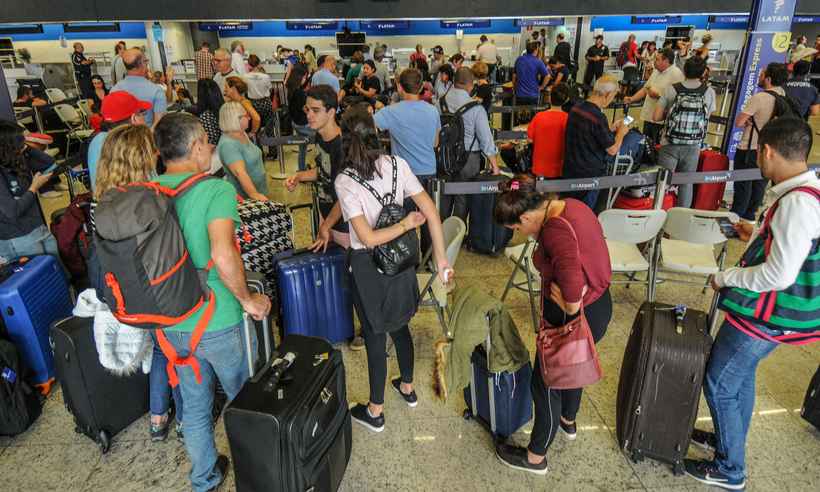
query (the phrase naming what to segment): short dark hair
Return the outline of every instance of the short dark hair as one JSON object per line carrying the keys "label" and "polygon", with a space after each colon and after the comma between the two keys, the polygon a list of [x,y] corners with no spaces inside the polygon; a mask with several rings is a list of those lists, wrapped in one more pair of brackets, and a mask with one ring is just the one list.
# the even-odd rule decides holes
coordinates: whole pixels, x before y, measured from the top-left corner
{"label": "short dark hair", "polygon": [[453,55],[452,55],[450,59],[450,63],[459,63],[464,61],[464,57],[461,53],[457,53]]}
{"label": "short dark hair", "polygon": [[210,43],[208,41],[204,41],[200,44],[200,48],[205,47],[210,47]]}
{"label": "short dark hair", "polygon": [[364,63],[364,65],[366,65],[370,67],[375,73],[376,70],[376,65],[374,61],[372,60],[365,60]]}
{"label": "short dark hair", "polygon": [[788,79],[788,70],[785,64],[781,63],[770,63],[765,70],[765,77],[770,79],[772,84],[779,87],[784,85]]}
{"label": "short dark hair", "polygon": [[322,67],[326,61],[327,55],[320,55],[317,59],[317,65],[318,67]]}
{"label": "short dark hair", "polygon": [[17,98],[19,99],[32,94],[32,90],[30,86],[20,85],[22,86],[18,86],[17,93]]}
{"label": "short dark hair", "polygon": [[540,43],[536,42],[528,42],[526,45],[526,50],[527,54],[531,54],[535,53],[538,49],[540,45]]}
{"label": "short dark hair", "polygon": [[669,63],[674,63],[675,57],[675,52],[670,48],[665,48],[658,51],[658,53],[660,53],[662,57],[669,61]]}
{"label": "short dark hair", "polygon": [[185,158],[190,154],[194,141],[204,133],[204,128],[197,117],[183,112],[166,113],[154,128],[154,140],[161,157],[165,163],[171,162]]}
{"label": "short dark hair", "polygon": [[813,142],[812,128],[804,120],[793,117],[781,117],[769,121],[759,132],[758,145],[759,153],[766,144],[788,161],[807,161]]}
{"label": "short dark hair", "polygon": [[804,60],[800,60],[794,64],[793,69],[793,75],[796,77],[803,77],[809,74],[811,67],[811,62]]}
{"label": "short dark hair", "polygon": [[706,69],[706,60],[698,56],[693,56],[685,61],[683,72],[686,79],[700,79],[703,75]]}
{"label": "short dark hair", "polygon": [[559,63],[559,59],[554,56],[551,56],[548,60],[547,64],[549,65],[553,65]]}
{"label": "short dark hair", "polygon": [[456,71],[454,83],[458,86],[464,87],[474,82],[475,80],[475,76],[473,73],[471,68],[465,67],[461,67]]}
{"label": "short dark hair", "polygon": [[604,38],[603,34],[599,34],[594,37],[595,40],[601,39],[602,41]]}
{"label": "short dark hair", "polygon": [[565,36],[564,35],[562,32],[559,32],[556,37],[561,40],[564,39]]}
{"label": "short dark hair", "polygon": [[334,110],[338,109],[338,98],[336,93],[333,88],[327,85],[318,85],[310,88],[306,93],[306,97],[316,100],[321,102],[326,110]]}
{"label": "short dark hair", "polygon": [[483,42],[489,41],[487,36],[482,34],[480,37],[480,41]]}
{"label": "short dark hair", "polygon": [[569,100],[570,96],[570,90],[568,85],[562,82],[552,87],[550,93],[550,102],[551,106],[562,106]]}
{"label": "short dark hair", "polygon": [[403,90],[405,92],[409,94],[420,94],[423,82],[422,80],[423,76],[420,70],[413,68],[409,68],[402,71],[399,76],[399,84]]}

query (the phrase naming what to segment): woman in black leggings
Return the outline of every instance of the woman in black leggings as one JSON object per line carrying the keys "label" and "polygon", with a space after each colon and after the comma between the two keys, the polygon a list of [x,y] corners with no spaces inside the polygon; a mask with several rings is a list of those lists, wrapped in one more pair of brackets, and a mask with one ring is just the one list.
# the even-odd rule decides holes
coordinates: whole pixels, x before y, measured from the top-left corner
{"label": "woman in black leggings", "polygon": [[[509,182],[500,184],[501,193],[495,209],[496,222],[535,238],[538,244],[532,260],[542,276],[543,306],[543,319],[549,327],[559,327],[578,317],[583,309],[596,344],[604,335],[612,315],[612,305],[609,289],[611,278],[610,260],[602,229],[595,215],[584,203],[574,199],[552,199],[536,191],[534,179],[527,175],[519,175]],[[554,389],[546,387],[542,378],[539,358],[537,356],[531,384],[535,411],[534,425],[529,446],[525,448],[503,444],[498,445],[496,450],[499,461],[513,468],[542,475],[547,473],[546,452],[560,428],[571,441],[576,438],[576,418],[582,398],[582,389]]]}

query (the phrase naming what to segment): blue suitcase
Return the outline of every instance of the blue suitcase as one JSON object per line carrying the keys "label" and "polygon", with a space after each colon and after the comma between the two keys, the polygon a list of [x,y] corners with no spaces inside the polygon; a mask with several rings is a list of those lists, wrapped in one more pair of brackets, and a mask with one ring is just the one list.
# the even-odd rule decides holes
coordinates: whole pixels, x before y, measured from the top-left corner
{"label": "blue suitcase", "polygon": [[31,258],[28,262],[22,263],[15,267],[13,274],[0,284],[0,307],[9,338],[17,347],[25,364],[33,372],[31,382],[37,385],[48,385],[54,377],[54,364],[52,352],[49,342],[49,329],[55,321],[71,316],[73,306],[67,282],[62,269],[55,257],[45,255]]}
{"label": "blue suitcase", "polygon": [[532,365],[528,362],[514,373],[507,372],[493,373],[488,370],[486,351],[482,345],[473,350],[471,358],[471,381],[469,386],[464,389],[464,396],[467,407],[464,413],[465,419],[475,418],[488,429],[496,440],[503,440],[512,435],[533,417],[533,402],[531,392]]}
{"label": "blue suitcase", "polygon": [[327,252],[315,254],[305,250],[293,250],[277,255],[276,275],[281,309],[280,324],[282,334],[297,334],[323,338],[335,344],[354,337],[352,306],[349,275],[345,250],[341,248],[330,248]]}

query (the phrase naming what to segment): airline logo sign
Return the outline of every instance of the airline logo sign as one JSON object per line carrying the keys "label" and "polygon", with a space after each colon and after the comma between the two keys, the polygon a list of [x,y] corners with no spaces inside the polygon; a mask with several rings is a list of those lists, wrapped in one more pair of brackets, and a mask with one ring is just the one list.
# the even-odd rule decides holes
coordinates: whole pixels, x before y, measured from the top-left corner
{"label": "airline logo sign", "polygon": [[765,0],[761,2],[760,11],[755,31],[762,32],[783,32],[790,31],[795,7],[796,0]]}

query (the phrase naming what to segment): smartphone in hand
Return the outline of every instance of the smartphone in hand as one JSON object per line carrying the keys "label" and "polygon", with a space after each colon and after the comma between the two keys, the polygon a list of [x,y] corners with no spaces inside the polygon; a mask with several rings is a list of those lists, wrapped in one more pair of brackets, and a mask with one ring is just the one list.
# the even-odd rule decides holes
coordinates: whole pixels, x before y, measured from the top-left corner
{"label": "smartphone in hand", "polygon": [[722,217],[716,219],[721,229],[721,232],[728,238],[739,238],[739,235],[732,222],[728,217]]}

